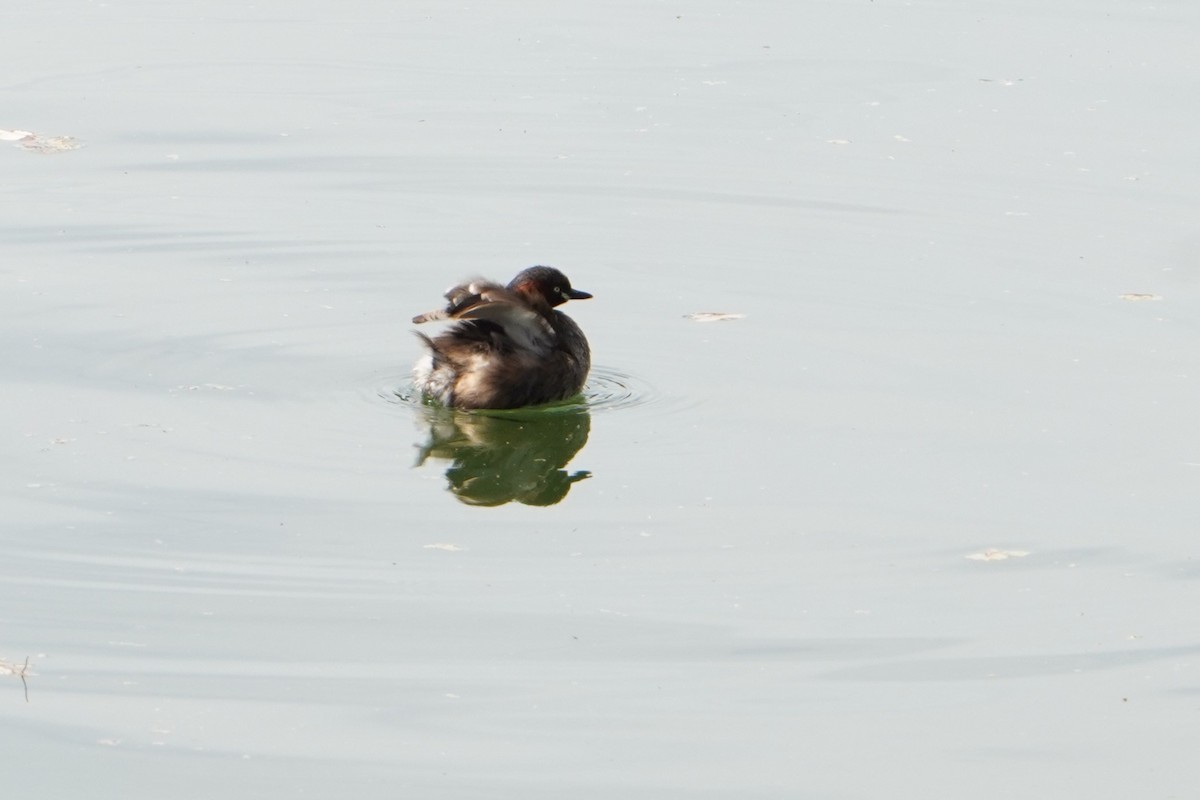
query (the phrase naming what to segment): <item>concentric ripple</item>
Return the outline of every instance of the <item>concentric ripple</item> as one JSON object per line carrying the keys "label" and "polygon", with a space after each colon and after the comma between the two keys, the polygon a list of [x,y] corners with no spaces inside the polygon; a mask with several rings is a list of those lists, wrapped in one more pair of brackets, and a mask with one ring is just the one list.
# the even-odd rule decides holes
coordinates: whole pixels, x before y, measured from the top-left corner
{"label": "concentric ripple", "polygon": [[591,372],[582,392],[585,404],[592,410],[602,410],[626,408],[637,406],[652,402],[655,398],[655,393],[647,383],[634,375],[604,366],[596,366]]}

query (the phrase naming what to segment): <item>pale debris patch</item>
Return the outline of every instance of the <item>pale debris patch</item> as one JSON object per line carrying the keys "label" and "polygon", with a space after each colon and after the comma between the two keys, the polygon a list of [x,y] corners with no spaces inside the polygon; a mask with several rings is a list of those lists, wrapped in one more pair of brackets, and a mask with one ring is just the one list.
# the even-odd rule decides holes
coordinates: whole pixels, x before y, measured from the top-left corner
{"label": "pale debris patch", "polygon": [[1158,301],[1163,299],[1162,296],[1151,293],[1124,293],[1119,296],[1120,299],[1133,302],[1150,301]]}
{"label": "pale debris patch", "polygon": [[423,549],[447,551],[448,552],[457,552],[468,549],[453,543],[431,543],[423,546]]}
{"label": "pale debris patch", "polygon": [[740,313],[718,312],[698,312],[685,315],[684,317],[693,321],[705,323],[710,322],[744,319],[746,315]]}
{"label": "pale debris patch", "polygon": [[74,137],[66,136],[45,137],[30,131],[0,129],[0,141],[8,141],[19,147],[33,152],[44,153],[52,153],[63,152],[77,149],[82,146]]}
{"label": "pale debris patch", "polygon": [[34,676],[37,674],[30,669],[30,665],[28,659],[21,663],[14,663],[0,658],[0,675],[19,676]]}
{"label": "pale debris patch", "polygon": [[980,552],[967,555],[964,557],[971,560],[984,561],[993,561],[1006,560],[1010,558],[1020,558],[1030,555],[1029,551],[1017,550],[1006,550],[989,548]]}
{"label": "pale debris patch", "polygon": [[223,391],[235,391],[238,387],[213,383],[204,383],[206,384],[177,385],[175,390],[182,390],[191,392],[204,390]]}

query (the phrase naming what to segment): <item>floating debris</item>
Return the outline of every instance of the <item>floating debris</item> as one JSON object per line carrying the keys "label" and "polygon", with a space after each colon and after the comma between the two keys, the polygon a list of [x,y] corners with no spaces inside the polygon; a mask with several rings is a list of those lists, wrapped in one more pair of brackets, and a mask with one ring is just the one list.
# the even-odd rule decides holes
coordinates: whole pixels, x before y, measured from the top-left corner
{"label": "floating debris", "polygon": [[202,390],[225,391],[234,391],[238,387],[213,383],[206,383],[204,384],[182,385],[176,385],[175,390],[181,390],[193,392]]}
{"label": "floating debris", "polygon": [[1163,299],[1162,296],[1151,293],[1126,293],[1119,295],[1120,299],[1133,302],[1152,301],[1158,301]]}
{"label": "floating debris", "polygon": [[685,315],[686,318],[696,322],[711,322],[744,319],[746,314],[723,312],[697,312]]}
{"label": "floating debris", "polygon": [[29,131],[0,129],[0,141],[12,142],[14,146],[34,152],[43,153],[58,153],[77,149],[82,146],[74,137],[66,136],[45,137]]}
{"label": "floating debris", "polygon": [[458,552],[466,549],[459,545],[452,543],[434,543],[424,545],[423,549],[439,550],[451,552]]}
{"label": "floating debris", "polygon": [[984,561],[994,561],[1005,560],[1011,558],[1020,558],[1030,555],[1029,551],[1017,550],[1006,550],[989,548],[980,552],[967,555],[964,557],[971,560]]}

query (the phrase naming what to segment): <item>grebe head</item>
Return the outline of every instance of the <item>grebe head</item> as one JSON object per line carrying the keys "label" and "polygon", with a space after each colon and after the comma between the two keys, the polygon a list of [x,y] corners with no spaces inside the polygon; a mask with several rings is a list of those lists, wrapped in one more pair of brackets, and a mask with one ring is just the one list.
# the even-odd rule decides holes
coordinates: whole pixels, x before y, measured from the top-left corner
{"label": "grebe head", "polygon": [[536,301],[538,297],[552,308],[572,299],[577,300],[592,298],[591,294],[571,287],[569,280],[562,272],[555,268],[546,266],[535,266],[523,270],[506,286],[509,290]]}

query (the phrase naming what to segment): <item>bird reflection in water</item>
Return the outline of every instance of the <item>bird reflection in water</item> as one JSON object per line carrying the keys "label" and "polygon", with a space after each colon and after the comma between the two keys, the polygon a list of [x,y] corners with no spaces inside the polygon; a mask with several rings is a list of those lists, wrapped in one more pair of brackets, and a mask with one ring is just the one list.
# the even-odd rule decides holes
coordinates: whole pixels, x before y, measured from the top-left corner
{"label": "bird reflection in water", "polygon": [[587,470],[567,471],[566,466],[587,441],[590,429],[590,414],[585,406],[577,405],[506,411],[466,412],[429,405],[422,407],[419,420],[428,426],[428,441],[420,446],[417,467],[432,458],[453,462],[446,470],[449,489],[461,503],[479,506],[499,506],[514,501],[531,506],[548,506],[562,501],[575,483],[591,476]]}

